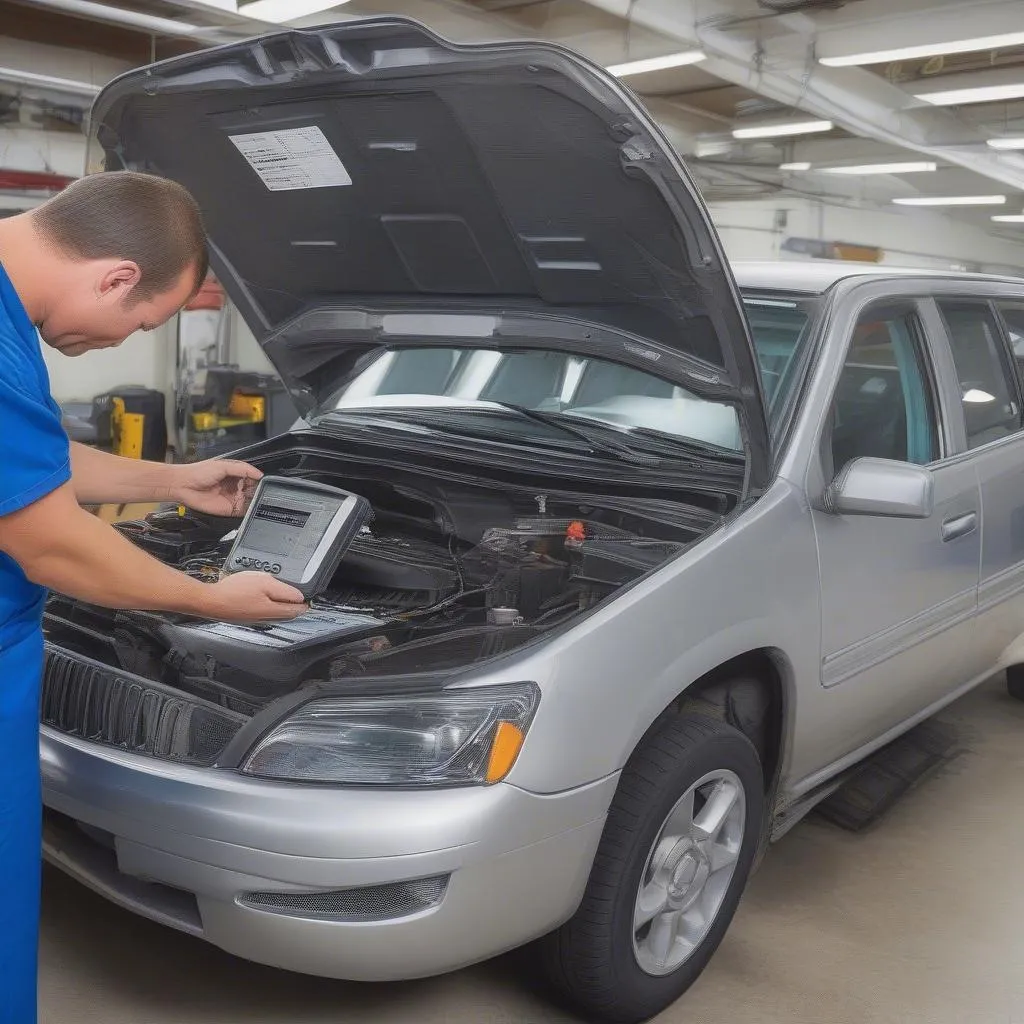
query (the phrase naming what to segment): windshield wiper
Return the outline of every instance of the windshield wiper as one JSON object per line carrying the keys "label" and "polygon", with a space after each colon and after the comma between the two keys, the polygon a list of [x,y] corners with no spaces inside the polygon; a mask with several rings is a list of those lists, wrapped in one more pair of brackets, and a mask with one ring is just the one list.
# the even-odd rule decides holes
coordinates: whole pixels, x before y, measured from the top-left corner
{"label": "windshield wiper", "polygon": [[[537,422],[583,443],[591,453],[602,452],[622,461],[651,468],[659,467],[664,460],[655,455],[646,455],[638,452],[628,446],[602,436],[594,437],[595,431],[566,422],[567,418],[558,414],[540,412],[514,403],[494,402],[495,408],[482,409],[468,408],[453,408],[442,415],[433,410],[388,409],[381,412],[377,423],[389,419],[396,423],[406,423],[444,430],[452,427],[454,417],[462,412],[462,430],[472,435],[488,437],[493,436],[479,427],[467,431],[466,422],[480,415],[500,415],[502,410],[508,410],[525,419]],[[334,411],[326,416],[339,416],[344,414]]]}
{"label": "windshield wiper", "polygon": [[[695,461],[694,468],[701,468],[709,462],[743,465],[744,457],[742,452],[707,442],[648,427],[631,426],[626,430],[600,420],[583,419],[564,414],[540,411],[510,403],[499,402],[494,404],[509,408],[526,417],[579,437],[594,447],[617,454],[628,461],[649,465],[660,465],[667,459],[677,459],[681,456]],[[612,439],[609,435],[623,435],[627,438],[636,438],[654,442],[659,448],[654,454],[640,452],[627,441],[622,443]]]}
{"label": "windshield wiper", "polygon": [[709,442],[674,434],[654,428],[640,426],[630,427],[630,434],[662,443],[666,449],[677,451],[682,450],[691,454],[720,461],[743,463],[744,459],[743,452]]}
{"label": "windshield wiper", "polygon": [[605,436],[595,437],[593,431],[569,421],[569,418],[561,414],[544,412],[510,402],[494,402],[502,408],[513,411],[525,418],[548,426],[584,442],[593,450],[598,450],[627,462],[650,467],[659,466],[662,461],[661,457],[639,453],[627,445],[618,443]]}

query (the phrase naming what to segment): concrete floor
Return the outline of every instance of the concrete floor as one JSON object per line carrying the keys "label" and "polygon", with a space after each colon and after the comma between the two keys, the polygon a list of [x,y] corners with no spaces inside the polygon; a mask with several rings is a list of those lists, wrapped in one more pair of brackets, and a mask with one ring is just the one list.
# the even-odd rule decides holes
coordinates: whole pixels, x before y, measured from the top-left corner
{"label": "concrete floor", "polygon": [[[804,1024],[1024,1024],[1024,886],[1020,885],[1024,829],[1024,706],[1005,697],[1000,683],[991,684],[962,701],[943,717],[958,722],[967,753],[909,795],[869,834],[851,835],[814,821],[803,823],[773,849],[754,881],[727,938],[708,970],[687,996],[658,1019],[663,1024]],[[237,960],[203,943],[123,913],[51,871],[45,883],[41,955],[41,1023],[46,1024],[336,1024],[567,1024],[574,1019],[548,1006],[529,980],[528,962],[515,955],[443,978],[401,985],[357,986],[285,974]]]}

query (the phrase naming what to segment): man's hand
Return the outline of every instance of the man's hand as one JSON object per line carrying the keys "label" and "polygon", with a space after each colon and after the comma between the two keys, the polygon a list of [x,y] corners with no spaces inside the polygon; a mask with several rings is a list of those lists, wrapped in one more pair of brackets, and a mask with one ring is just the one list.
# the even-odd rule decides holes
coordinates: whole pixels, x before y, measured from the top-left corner
{"label": "man's hand", "polygon": [[243,462],[224,460],[210,460],[192,464],[173,467],[173,477],[171,499],[194,510],[221,517],[240,516],[244,514],[262,473],[254,467]]}
{"label": "man's hand", "polygon": [[206,585],[208,602],[204,602],[202,614],[211,619],[230,622],[279,621],[292,619],[309,610],[302,595],[298,590],[267,574],[258,572],[241,572],[227,576],[216,583]]}
{"label": "man's hand", "polygon": [[31,580],[65,595],[105,607],[174,612],[217,620],[243,622],[288,620],[302,614],[307,607],[299,591],[264,573],[240,573],[213,584],[203,582],[158,561],[128,540],[109,524],[79,508],[71,483],[62,485],[30,505],[0,517],[0,549],[16,561]]}
{"label": "man's hand", "polygon": [[88,504],[143,502],[175,502],[208,514],[226,517],[243,516],[262,473],[254,467],[240,461],[212,460],[186,465],[173,465],[115,456],[74,442],[71,446],[72,482],[79,503]]}

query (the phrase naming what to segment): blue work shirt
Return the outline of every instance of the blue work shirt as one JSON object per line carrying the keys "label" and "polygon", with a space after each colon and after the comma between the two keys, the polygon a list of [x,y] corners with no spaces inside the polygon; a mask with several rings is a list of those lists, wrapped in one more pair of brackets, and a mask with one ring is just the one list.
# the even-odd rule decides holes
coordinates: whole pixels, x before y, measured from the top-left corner
{"label": "blue work shirt", "polygon": [[[42,357],[38,335],[2,266],[0,266],[0,517],[23,508],[70,480],[69,443],[61,422],[60,411],[50,394],[48,373]],[[0,653],[40,628],[40,613],[46,591],[29,581],[14,560],[0,551]]]}
{"label": "blue work shirt", "polygon": [[[38,736],[43,643],[41,619],[46,590],[28,580],[18,563],[0,551],[0,877],[3,881],[3,926],[0,930],[0,1024],[33,1024],[36,1020],[36,986],[41,846],[41,807]],[[48,375],[42,357],[39,338],[6,273],[0,265],[0,518],[29,505],[70,480],[69,442],[62,427],[59,409],[50,395]]]}

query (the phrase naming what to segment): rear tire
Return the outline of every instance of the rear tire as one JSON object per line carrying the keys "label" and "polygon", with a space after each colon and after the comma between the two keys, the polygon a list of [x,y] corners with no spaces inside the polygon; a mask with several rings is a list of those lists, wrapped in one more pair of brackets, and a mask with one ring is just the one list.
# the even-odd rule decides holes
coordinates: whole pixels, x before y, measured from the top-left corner
{"label": "rear tire", "polygon": [[1007,693],[1016,700],[1024,701],[1024,665],[1014,665],[1007,668],[1006,674]]}
{"label": "rear tire", "polygon": [[721,721],[689,713],[668,720],[638,748],[625,769],[613,801],[583,900],[574,918],[541,943],[546,974],[563,998],[588,1020],[630,1024],[647,1020],[679,998],[696,981],[724,936],[746,884],[759,845],[764,811],[764,785],[760,761],[752,744],[741,732]]}

